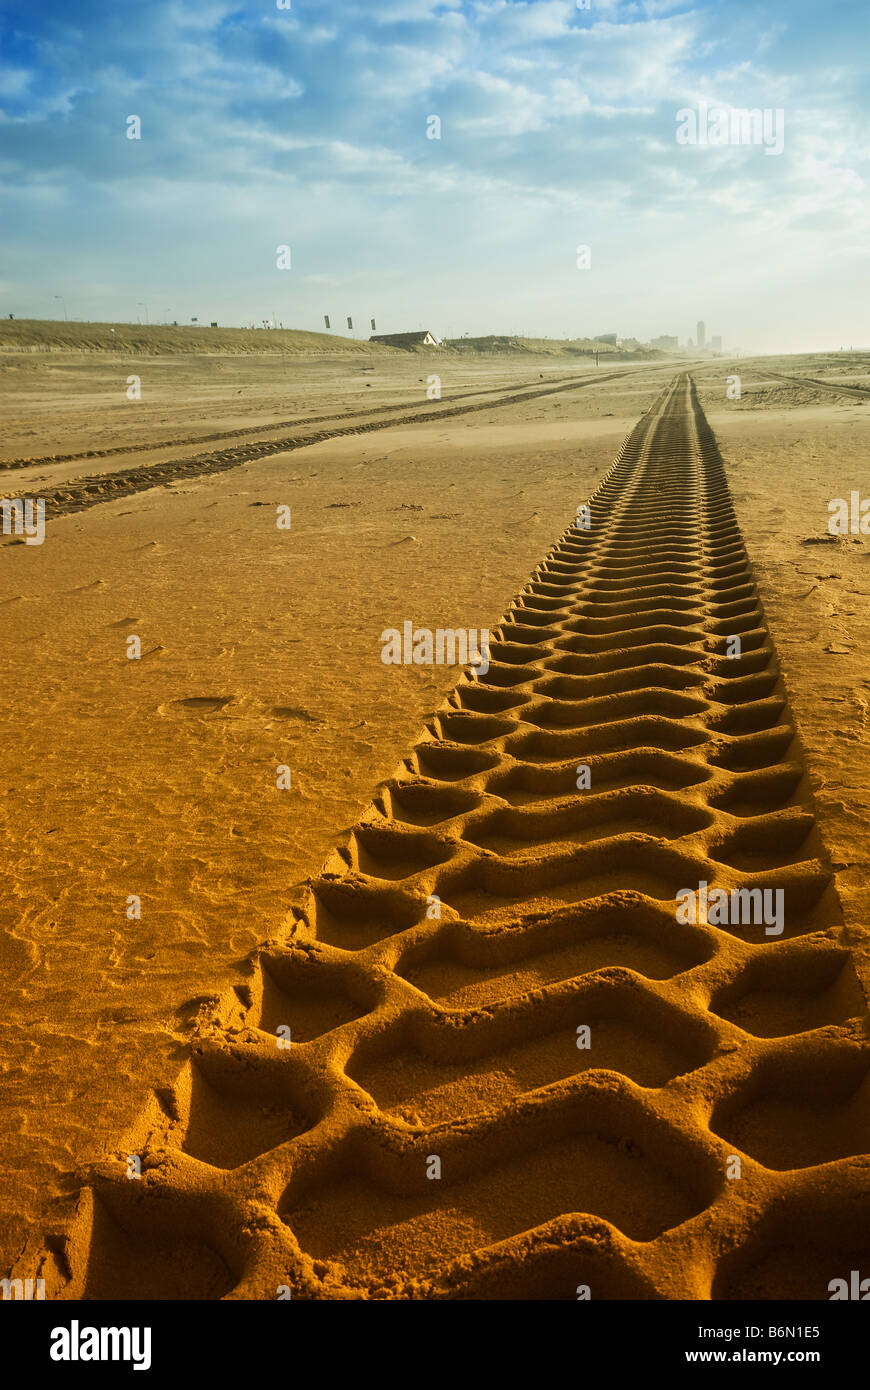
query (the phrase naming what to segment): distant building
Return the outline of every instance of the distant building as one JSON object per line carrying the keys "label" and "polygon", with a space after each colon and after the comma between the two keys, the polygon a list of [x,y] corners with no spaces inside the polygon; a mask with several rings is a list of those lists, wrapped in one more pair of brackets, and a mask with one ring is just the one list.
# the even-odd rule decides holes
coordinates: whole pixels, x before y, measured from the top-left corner
{"label": "distant building", "polygon": [[706,334],[705,324],[704,321],[698,321],[697,326],[697,343],[699,350],[703,350],[705,346]]}
{"label": "distant building", "polygon": [[372,335],[369,341],[405,349],[409,349],[419,346],[439,346],[439,340],[428,329],[419,331],[388,334]]}
{"label": "distant building", "polygon": [[653,349],[668,351],[676,351],[678,348],[678,336],[663,335],[651,340],[650,345]]}
{"label": "distant building", "polygon": [[712,346],[712,350],[715,352],[722,352],[722,335],[714,335],[711,340]]}
{"label": "distant building", "polygon": [[592,339],[595,342],[610,345],[616,347],[617,343],[617,333],[609,333],[607,334],[599,335]]}

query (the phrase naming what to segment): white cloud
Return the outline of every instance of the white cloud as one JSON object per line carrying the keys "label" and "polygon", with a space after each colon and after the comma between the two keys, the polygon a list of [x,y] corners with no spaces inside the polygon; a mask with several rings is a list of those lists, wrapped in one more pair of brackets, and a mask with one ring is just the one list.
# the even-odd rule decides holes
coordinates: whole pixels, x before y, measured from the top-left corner
{"label": "white cloud", "polygon": [[[302,295],[347,282],[351,239],[356,277],[413,281],[423,261],[455,276],[459,304],[484,304],[490,269],[494,285],[528,275],[539,278],[536,303],[560,305],[580,288],[575,275],[562,281],[564,248],[586,239],[597,248],[586,296],[676,294],[684,266],[718,264],[745,244],[776,284],[804,272],[807,240],[825,239],[833,259],[855,257],[867,227],[868,160],[859,138],[866,125],[861,48],[851,31],[830,13],[817,15],[824,62],[790,15],[771,19],[747,0],[729,15],[709,0],[595,0],[591,12],[562,0],[328,0],[282,13],[248,0],[155,0],[151,5],[108,12],[99,26],[80,17],[43,28],[36,62],[11,65],[0,82],[7,203],[14,224],[10,263],[29,268],[50,232],[51,198],[63,200],[68,274],[106,283],[92,237],[95,216],[117,254],[120,285],[127,244],[138,237],[156,277],[195,281],[209,267],[211,241],[229,259],[258,277],[275,226],[290,224]],[[784,106],[787,112],[785,153],[770,159],[757,149],[681,150],[674,141],[675,112],[702,99],[729,107]],[[123,139],[123,116],[142,113],[144,136],[140,145]],[[428,115],[443,119],[442,140],[426,140]],[[658,266],[652,292],[638,277],[642,265]],[[199,269],[186,261],[191,244],[200,247]],[[501,310],[501,288],[491,289],[492,315]]]}

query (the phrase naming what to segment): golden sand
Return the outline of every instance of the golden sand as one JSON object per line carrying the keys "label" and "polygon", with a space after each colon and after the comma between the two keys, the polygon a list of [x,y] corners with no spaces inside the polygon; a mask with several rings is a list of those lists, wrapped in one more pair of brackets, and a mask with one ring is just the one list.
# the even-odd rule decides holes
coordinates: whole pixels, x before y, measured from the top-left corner
{"label": "golden sand", "polygon": [[[3,361],[0,379],[17,404],[2,486],[53,500],[45,546],[3,546],[0,609],[6,676],[4,744],[11,751],[2,820],[7,876],[0,945],[9,1002],[4,1017],[3,1254],[45,1274],[58,1296],[271,1297],[282,1283],[304,1297],[571,1297],[586,1283],[601,1297],[827,1297],[827,1282],[870,1249],[866,1164],[867,837],[868,541],[825,539],[828,500],[858,485],[866,434],[861,396],[833,392],[826,362],[742,364],[744,399],[726,403],[723,365],[695,368],[696,403],[661,364],[581,371],[534,360],[444,364],[444,399],[424,401],[428,362],[294,364],[291,381],[260,363],[185,361],[141,364],[143,401],[107,400],[130,363],[52,355]],[[788,895],[784,936],[674,923],[673,893],[699,878],[739,886],[757,877]],[[455,685],[455,668],[382,665],[379,635],[406,620],[434,628],[488,627],[495,633],[489,678]],[[571,517],[593,492],[607,560],[590,557]],[[659,431],[645,492],[627,498],[648,433]],[[716,647],[726,629],[748,633],[739,674]],[[579,759],[594,767],[594,796],[571,783]],[[275,527],[279,505],[292,506],[292,530]],[[277,790],[275,767],[291,768],[292,788]],[[126,658],[129,635],[141,637],[141,661]]]}

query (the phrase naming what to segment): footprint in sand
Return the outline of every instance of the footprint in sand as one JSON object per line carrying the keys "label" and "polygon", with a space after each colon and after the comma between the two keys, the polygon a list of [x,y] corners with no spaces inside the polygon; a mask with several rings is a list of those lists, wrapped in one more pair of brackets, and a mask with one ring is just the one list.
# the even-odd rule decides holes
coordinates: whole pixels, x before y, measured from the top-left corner
{"label": "footprint in sand", "polygon": [[299,719],[304,724],[322,724],[322,719],[315,714],[311,714],[310,710],[304,709],[302,705],[274,705],[271,712],[279,719]]}
{"label": "footprint in sand", "polygon": [[218,712],[234,700],[234,696],[216,697],[190,697],[179,699],[172,702],[185,708],[204,713]]}
{"label": "footprint in sand", "polygon": [[274,706],[273,713],[276,717],[284,719],[294,719],[312,723],[319,723],[324,722],[302,707],[286,706]]}

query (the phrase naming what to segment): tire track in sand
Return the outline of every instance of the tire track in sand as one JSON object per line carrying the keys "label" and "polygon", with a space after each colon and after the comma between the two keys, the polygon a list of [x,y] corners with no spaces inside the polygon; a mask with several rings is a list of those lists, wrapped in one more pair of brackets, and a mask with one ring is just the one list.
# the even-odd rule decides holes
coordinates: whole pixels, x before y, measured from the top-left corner
{"label": "tire track in sand", "polygon": [[[592,529],[568,528],[495,630],[487,676],[465,675],[294,910],[281,937],[255,953],[245,985],[202,1005],[189,1060],[174,1086],[156,1096],[118,1155],[91,1173],[71,1219],[27,1259],[54,1297],[275,1298],[281,1285],[303,1298],[576,1298],[582,1284],[597,1298],[829,1298],[828,1281],[868,1267],[870,1208],[866,1010],[817,826],[801,754],[715,442],[688,377],[680,376],[635,428],[591,501]],[[716,887],[781,889],[785,896],[785,930],[677,922],[674,894],[703,880]],[[142,1178],[126,1179],[128,1153],[142,1154]],[[578,765],[591,768],[591,789],[577,793]],[[591,1048],[577,1050],[577,1027],[591,1028]],[[275,1042],[281,1025],[293,1030],[288,1050]],[[742,656],[725,655],[731,636],[741,636]]]}
{"label": "tire track in sand", "polygon": [[[201,434],[185,438],[176,436],[152,442],[142,442],[99,449],[90,449],[72,453],[14,458],[0,461],[0,471],[63,464],[91,459],[154,452],[174,447],[189,447],[231,439],[250,439],[253,435],[266,434],[312,424],[333,422],[339,420],[365,419],[409,408],[409,401],[393,401],[386,404],[353,410],[338,411],[316,416],[300,416],[287,420],[258,425],[254,422],[243,428]],[[477,387],[471,390],[451,391],[448,398],[452,402],[483,396],[491,397],[493,406],[498,405],[500,396],[507,392],[511,394],[540,385],[538,381],[516,382],[509,387]],[[422,414],[431,403],[427,398],[417,401],[415,409]],[[571,376],[570,384],[578,384],[579,379]],[[556,385],[564,382],[566,378],[556,378]]]}
{"label": "tire track in sand", "polygon": [[870,397],[870,388],[861,386],[842,384],[821,379],[785,375],[774,371],[764,369],[770,377],[791,385],[798,385],[840,396],[859,400],[866,403]]}
{"label": "tire track in sand", "polygon": [[[559,385],[498,395],[484,401],[450,406],[425,413],[393,414],[387,418],[275,439],[257,439],[225,449],[109,473],[90,475],[62,484],[15,494],[46,503],[46,521],[155,487],[196,477],[224,472],[248,462],[350,435],[362,434],[403,425],[426,423],[516,404],[597,384],[630,374],[621,370],[604,376],[577,378]],[[253,427],[248,434],[259,432]]]}

